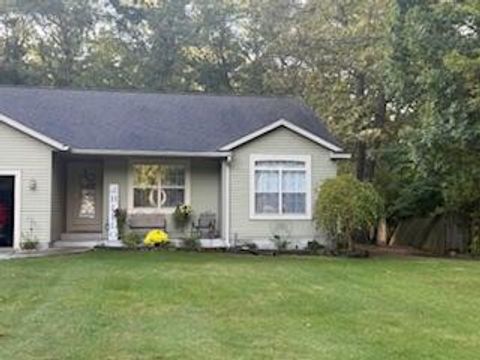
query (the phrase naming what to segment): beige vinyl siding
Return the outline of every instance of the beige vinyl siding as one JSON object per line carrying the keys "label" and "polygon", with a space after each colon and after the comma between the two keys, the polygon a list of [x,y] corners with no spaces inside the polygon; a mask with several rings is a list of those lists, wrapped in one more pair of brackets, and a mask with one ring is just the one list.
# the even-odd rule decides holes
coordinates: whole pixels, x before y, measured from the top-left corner
{"label": "beige vinyl siding", "polygon": [[232,157],[230,176],[230,208],[231,212],[230,221],[230,238],[232,243],[237,244],[261,240],[269,240],[275,234],[287,235],[291,241],[311,240],[315,238],[319,240],[324,240],[322,234],[317,233],[313,220],[254,220],[250,219],[250,170],[250,155],[254,154],[263,155],[309,155],[311,159],[312,183],[312,207],[314,207],[318,187],[326,179],[335,177],[337,172],[336,163],[330,159],[330,151],[307,139],[298,135],[290,130],[283,128],[279,128],[234,150]]}
{"label": "beige vinyl siding", "polygon": [[[216,213],[218,218],[220,215],[220,209],[219,205],[220,199],[220,165],[219,161],[214,160],[190,159],[190,196],[191,202],[194,212],[194,221],[200,213],[207,211]],[[115,158],[105,158],[104,165],[104,237],[107,238],[106,227],[108,220],[108,193],[109,185],[113,183],[119,184],[120,190],[120,208],[127,209],[131,200],[128,198],[130,193],[128,188],[129,184],[129,164],[133,161],[137,161],[141,162],[141,159]],[[173,217],[167,214],[167,228],[172,238],[178,237],[182,235],[174,226]],[[166,161],[171,162],[175,160],[169,159],[163,159],[159,158],[158,162]],[[151,162],[156,160],[149,158],[145,161]],[[184,161],[187,159],[179,159],[179,161]]]}
{"label": "beige vinyl siding", "polygon": [[66,174],[65,163],[60,154],[54,152],[53,157],[52,180],[52,190],[51,225],[51,235],[52,241],[57,241],[61,239],[61,234],[65,232],[65,228],[66,204],[65,200],[66,194]]}
{"label": "beige vinyl siding", "polygon": [[219,230],[220,224],[221,208],[220,204],[221,200],[221,163],[217,160],[207,160],[195,159],[191,161],[191,182],[192,186],[191,195],[191,203],[196,215],[206,212],[215,213],[217,216],[217,230]]}
{"label": "beige vinyl siding", "polygon": [[[42,246],[47,246],[51,241],[51,215],[52,193],[51,189],[52,185],[52,149],[48,146],[6,125],[0,123],[0,170],[17,170],[21,172],[21,207],[20,211],[21,233],[28,234],[32,228],[34,234],[38,239]],[[29,190],[29,182],[33,180],[37,182],[36,190]]]}

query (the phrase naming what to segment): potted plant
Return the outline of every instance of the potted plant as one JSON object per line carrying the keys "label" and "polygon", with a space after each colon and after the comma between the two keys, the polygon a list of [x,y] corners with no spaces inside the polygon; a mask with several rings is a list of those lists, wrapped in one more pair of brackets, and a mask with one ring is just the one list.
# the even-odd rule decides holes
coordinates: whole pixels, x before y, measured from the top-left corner
{"label": "potted plant", "polygon": [[123,209],[119,208],[117,208],[114,213],[115,219],[116,217],[118,235],[118,239],[121,240],[124,238],[125,233],[125,229],[127,217],[127,211]]}
{"label": "potted plant", "polygon": [[191,206],[186,204],[179,204],[175,209],[173,216],[174,221],[177,228],[184,229],[186,225],[190,222],[190,220],[193,210]]}
{"label": "potted plant", "polygon": [[169,238],[168,234],[164,231],[159,229],[154,229],[147,233],[144,240],[144,245],[147,247],[163,247],[169,244]]}

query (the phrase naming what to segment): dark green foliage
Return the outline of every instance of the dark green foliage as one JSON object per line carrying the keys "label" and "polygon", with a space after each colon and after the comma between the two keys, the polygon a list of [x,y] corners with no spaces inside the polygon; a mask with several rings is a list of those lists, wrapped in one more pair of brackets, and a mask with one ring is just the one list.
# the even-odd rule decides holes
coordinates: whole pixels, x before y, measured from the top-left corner
{"label": "dark green foliage", "polygon": [[133,232],[127,232],[121,239],[123,244],[129,248],[135,248],[140,245],[142,244],[144,238],[141,234]]}
{"label": "dark green foliage", "polygon": [[455,4],[450,2],[398,1],[392,29],[392,55],[388,75],[390,92],[395,98],[397,106],[405,108],[415,126],[403,134],[402,139],[407,145],[405,149],[411,165],[415,170],[417,178],[424,179],[419,183],[421,190],[415,193],[419,186],[408,192],[404,202],[408,202],[408,195],[418,196],[418,202],[432,190],[441,194],[443,206],[448,210],[471,212],[480,205],[480,128],[480,92],[478,92],[478,74],[480,70],[480,39],[478,35],[480,28],[480,6],[478,2],[468,1]]}
{"label": "dark green foliage", "polygon": [[124,237],[126,228],[127,215],[127,211],[124,209],[119,209],[121,208],[117,209],[116,209],[114,214],[116,219],[117,225],[118,237],[121,241]]}
{"label": "dark green foliage", "polygon": [[333,179],[327,180],[320,187],[315,210],[315,219],[318,227],[324,231],[336,242],[342,244],[347,244],[352,251],[354,247],[354,237],[359,232],[367,233],[372,227],[376,226],[378,221],[383,214],[383,201],[372,185],[368,183],[363,183],[349,175],[343,175]]}

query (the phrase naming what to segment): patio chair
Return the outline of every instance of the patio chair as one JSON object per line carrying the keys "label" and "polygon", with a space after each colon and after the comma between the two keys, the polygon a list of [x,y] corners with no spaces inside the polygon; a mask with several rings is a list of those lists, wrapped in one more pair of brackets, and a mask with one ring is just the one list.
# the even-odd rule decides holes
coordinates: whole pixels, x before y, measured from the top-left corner
{"label": "patio chair", "polygon": [[217,237],[216,224],[216,214],[207,212],[200,214],[198,220],[197,224],[193,224],[193,229],[196,234],[201,238],[210,239]]}

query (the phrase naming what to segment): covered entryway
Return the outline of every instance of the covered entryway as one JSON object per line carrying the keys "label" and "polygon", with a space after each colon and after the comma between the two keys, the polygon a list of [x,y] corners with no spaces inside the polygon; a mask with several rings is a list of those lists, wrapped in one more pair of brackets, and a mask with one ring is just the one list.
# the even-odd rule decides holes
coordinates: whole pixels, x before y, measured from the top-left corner
{"label": "covered entryway", "polygon": [[15,176],[0,176],[0,248],[13,247],[14,243],[15,203]]}

